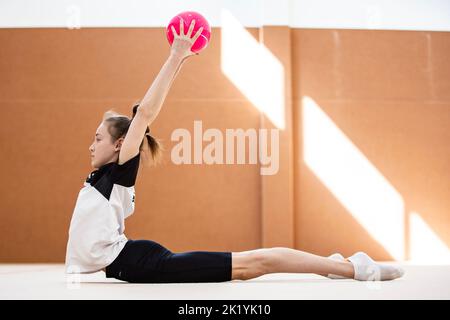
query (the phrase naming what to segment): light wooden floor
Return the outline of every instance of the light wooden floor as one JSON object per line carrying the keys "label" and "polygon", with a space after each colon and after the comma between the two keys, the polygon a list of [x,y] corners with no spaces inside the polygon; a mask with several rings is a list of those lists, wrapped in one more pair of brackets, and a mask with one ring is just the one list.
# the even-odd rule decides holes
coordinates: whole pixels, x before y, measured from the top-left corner
{"label": "light wooden floor", "polygon": [[131,284],[112,279],[106,279],[103,272],[89,275],[71,275],[67,277],[62,264],[0,264],[0,299],[195,299],[296,299],[450,299],[450,265],[432,266],[423,266],[403,264],[406,271],[405,277],[393,281],[381,282],[361,282],[353,280],[333,280],[312,274],[269,274],[255,279],[244,281],[239,280],[221,283],[167,284]]}

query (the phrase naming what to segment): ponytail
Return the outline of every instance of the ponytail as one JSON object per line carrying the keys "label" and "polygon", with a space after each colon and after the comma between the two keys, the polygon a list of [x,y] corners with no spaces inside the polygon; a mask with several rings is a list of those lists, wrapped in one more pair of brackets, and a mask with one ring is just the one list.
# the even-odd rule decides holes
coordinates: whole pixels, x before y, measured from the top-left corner
{"label": "ponytail", "polygon": [[[159,164],[162,158],[162,153],[163,149],[161,144],[159,140],[154,137],[150,134],[150,130],[148,126],[147,127],[145,133],[144,138],[140,146],[140,151],[147,150],[149,150],[152,164],[154,165]],[[139,102],[133,106],[132,111],[132,117],[130,121],[130,125],[137,112],[139,106]]]}
{"label": "ponytail", "polygon": [[[126,135],[133,119],[136,115],[139,104],[134,104],[132,111],[132,115],[131,120],[128,116],[121,115],[111,109],[104,113],[103,120],[108,126],[108,132],[111,134],[112,144],[120,138]],[[147,126],[144,137],[139,147],[140,152],[145,155],[146,160],[147,164],[151,164],[155,165],[161,162],[163,149],[161,144],[159,140],[153,137],[150,133],[149,127]],[[149,160],[148,153],[150,153],[151,162]]]}

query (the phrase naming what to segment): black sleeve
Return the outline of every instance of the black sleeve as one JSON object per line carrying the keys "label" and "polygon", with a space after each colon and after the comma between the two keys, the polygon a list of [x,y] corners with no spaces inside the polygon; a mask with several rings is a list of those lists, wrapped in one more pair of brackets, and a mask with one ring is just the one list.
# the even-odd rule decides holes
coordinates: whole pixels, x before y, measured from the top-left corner
{"label": "black sleeve", "polygon": [[140,152],[138,154],[124,163],[120,165],[118,163],[114,163],[113,167],[112,167],[110,175],[111,177],[112,183],[121,185],[127,187],[134,186],[136,179],[139,166],[140,158]]}

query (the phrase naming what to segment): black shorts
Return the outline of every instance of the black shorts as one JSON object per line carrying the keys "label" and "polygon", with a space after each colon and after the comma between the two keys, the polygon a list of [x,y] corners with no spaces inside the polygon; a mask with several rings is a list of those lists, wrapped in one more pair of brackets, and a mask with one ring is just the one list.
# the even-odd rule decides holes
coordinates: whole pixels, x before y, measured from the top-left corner
{"label": "black shorts", "polygon": [[230,281],[232,277],[232,257],[231,252],[195,251],[179,253],[173,253],[158,243],[150,240],[128,240],[118,257],[106,268],[106,278],[113,278],[134,283],[175,283],[198,282],[221,282]]}

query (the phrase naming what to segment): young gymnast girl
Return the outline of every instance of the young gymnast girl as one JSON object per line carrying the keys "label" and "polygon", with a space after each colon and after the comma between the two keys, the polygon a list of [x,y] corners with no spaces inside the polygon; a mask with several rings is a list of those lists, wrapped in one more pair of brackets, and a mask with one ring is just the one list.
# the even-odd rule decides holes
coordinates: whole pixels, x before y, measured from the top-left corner
{"label": "young gymnast girl", "polygon": [[104,270],[106,277],[136,283],[147,283],[220,282],[234,280],[245,280],[271,273],[314,273],[333,279],[347,278],[365,281],[370,280],[391,280],[401,277],[405,272],[398,266],[377,263],[364,252],[358,252],[346,258],[337,253],[328,257],[324,257],[298,250],[282,247],[262,248],[248,251],[236,252],[195,251],[176,253],[151,240],[130,240],[124,235],[125,225],[124,220],[134,212],[135,191],[134,186],[142,154],[150,154],[151,162],[156,163],[161,152],[159,142],[149,133],[149,125],[154,121],[160,110],[170,87],[182,65],[188,58],[194,55],[190,49],[202,31],[201,27],[193,36],[194,20],[185,33],[181,22],[179,35],[172,26],[172,30],[175,37],[169,56],[156,78],[140,103],[133,106],[131,118],[108,111],[96,131],[94,142],[89,148],[92,166],[95,170],[89,174],[78,196],[70,225],[66,256],[66,273],[92,273]]}

